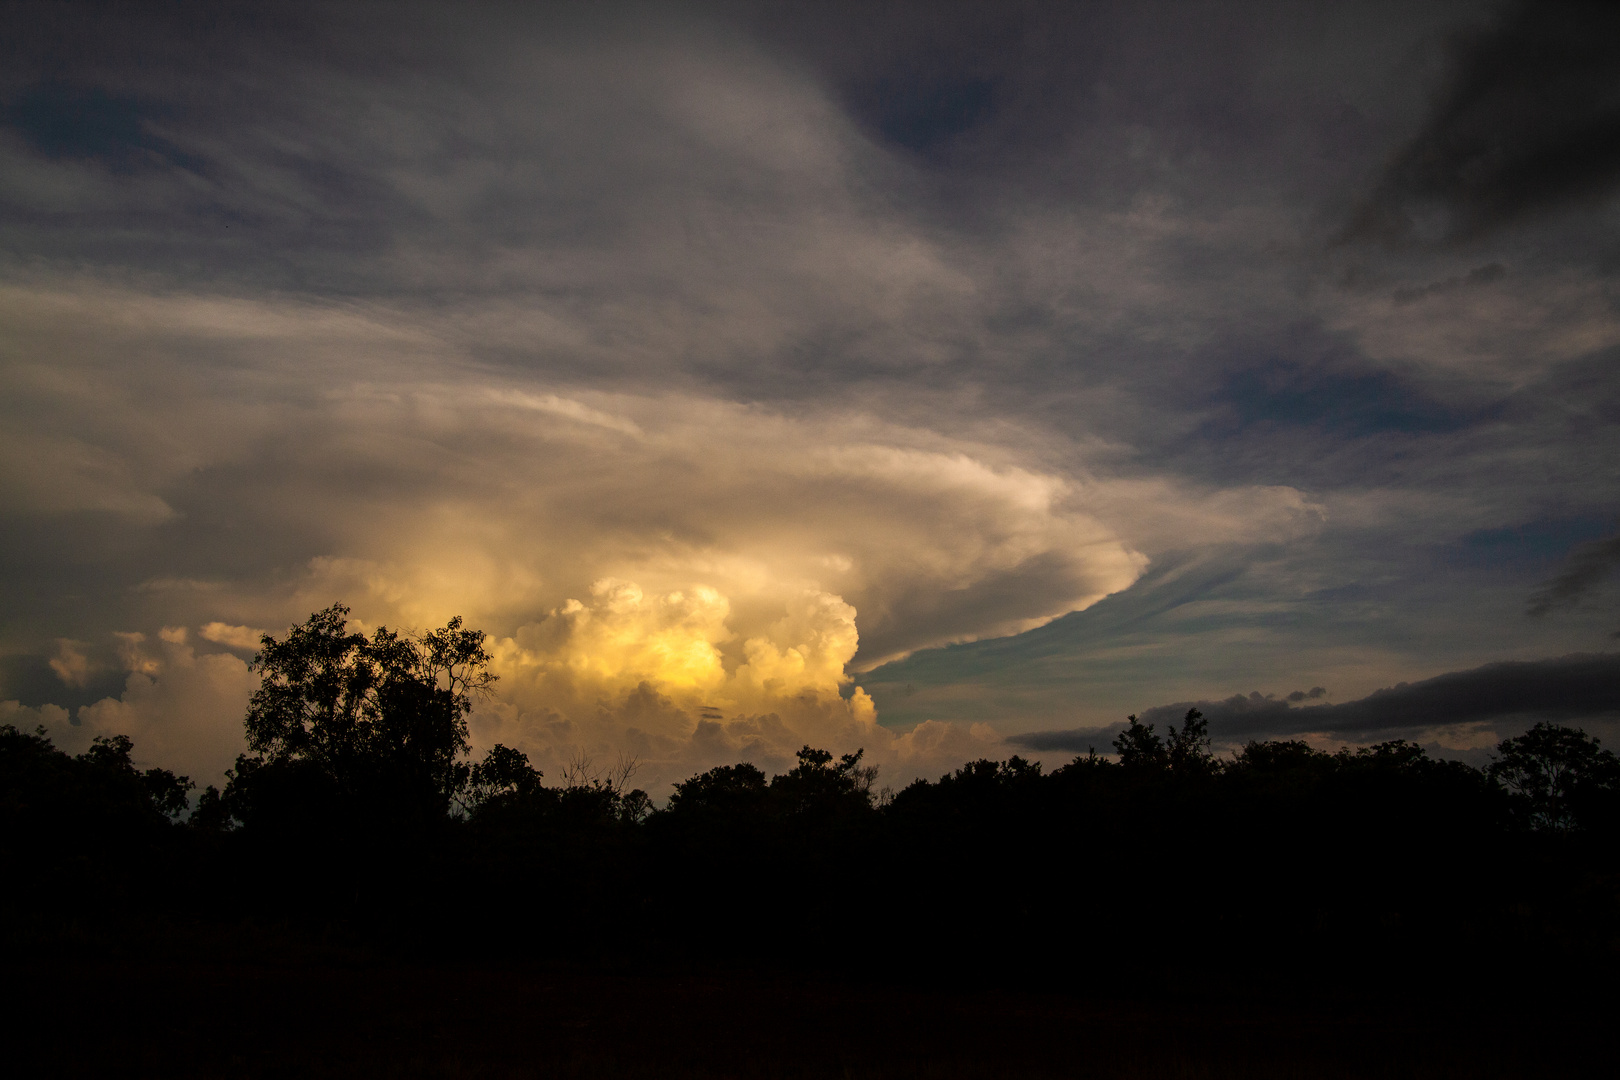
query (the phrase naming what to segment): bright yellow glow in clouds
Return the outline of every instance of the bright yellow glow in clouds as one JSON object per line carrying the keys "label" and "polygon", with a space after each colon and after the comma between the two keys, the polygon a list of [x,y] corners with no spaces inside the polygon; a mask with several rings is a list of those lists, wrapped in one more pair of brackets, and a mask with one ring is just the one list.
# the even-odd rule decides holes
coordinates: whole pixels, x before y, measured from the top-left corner
{"label": "bright yellow glow in clouds", "polygon": [[[858,644],[855,609],[837,597],[808,589],[790,601],[787,616],[742,642],[743,662],[728,673],[721,648],[739,637],[727,624],[731,606],[724,595],[704,585],[648,597],[635,583],[607,578],[592,584],[590,605],[572,598],[541,621],[522,626],[515,635],[496,642],[497,665],[505,673],[539,688],[557,688],[571,694],[583,685],[608,696],[646,683],[695,711],[711,707],[727,710],[768,708],[785,699],[837,695]],[[856,713],[868,717],[872,708],[864,695],[857,693]]]}
{"label": "bright yellow glow in clouds", "polygon": [[[629,754],[649,769],[647,780],[668,782],[719,761],[747,758],[778,769],[806,742],[848,749],[865,746],[876,760],[894,765],[899,745],[895,735],[877,726],[874,705],[861,689],[841,695],[858,643],[855,608],[835,596],[809,588],[787,599],[784,616],[746,636],[731,628],[731,604],[717,589],[702,585],[648,595],[633,582],[605,577],[591,585],[588,602],[574,599],[494,643],[495,667],[505,680],[499,701],[479,713],[476,724],[481,741],[517,744],[551,772],[581,758],[613,760]],[[990,745],[995,736],[984,730],[971,737]]]}
{"label": "bright yellow glow in clouds", "polygon": [[[0,437],[31,452],[4,492],[18,514],[113,513],[132,531],[188,521],[200,509],[225,522],[253,572],[238,579],[187,577],[228,561],[163,551],[98,645],[84,632],[50,646],[63,685],[83,685],[122,664],[124,694],[81,712],[63,744],[122,727],[163,751],[162,763],[211,779],[230,763],[252,677],[243,667],[261,626],[277,632],[340,599],[363,625],[426,629],[458,614],[491,635],[500,685],[472,718],[474,744],[519,746],[553,779],[571,760],[637,758],[649,792],[724,761],[784,769],[805,742],[843,753],[863,746],[891,784],[1005,750],[989,727],[928,722],[905,734],[883,729],[852,675],[922,648],[1020,632],[1086,606],[1137,581],[1156,534],[1227,543],[1258,535],[1275,541],[1321,520],[1292,488],[1196,491],[1092,474],[1070,441],[1005,422],[933,426],[838,403],[775,410],[685,391],[600,392],[458,360],[461,323],[425,324],[408,312],[131,293],[85,284],[49,292],[0,287],[0,309],[28,347],[6,371],[11,389],[45,402]],[[60,425],[48,417],[83,410],[93,388],[95,424]],[[465,313],[526,333],[512,310]],[[24,708],[13,721],[28,726],[57,717]]]}

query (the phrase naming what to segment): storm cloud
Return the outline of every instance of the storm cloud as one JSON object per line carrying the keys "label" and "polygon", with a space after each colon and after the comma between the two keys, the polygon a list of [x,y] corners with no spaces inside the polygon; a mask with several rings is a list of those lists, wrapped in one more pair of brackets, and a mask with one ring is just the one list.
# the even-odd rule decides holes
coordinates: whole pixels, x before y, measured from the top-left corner
{"label": "storm cloud", "polygon": [[[1431,736],[1442,729],[1499,725],[1503,738],[1537,722],[1574,723],[1613,720],[1620,712],[1620,653],[1574,655],[1539,661],[1506,661],[1385,688],[1351,702],[1311,705],[1298,704],[1324,695],[1316,688],[1279,697],[1256,692],[1214,700],[1185,701],[1143,709],[1138,719],[1161,729],[1180,725],[1189,710],[1197,709],[1209,722],[1212,741],[1229,747],[1253,739],[1314,735],[1361,744],[1398,737]],[[1032,750],[1111,751],[1111,738],[1123,724],[1106,729],[1030,732],[1010,737],[1011,744]],[[1499,737],[1493,726],[1489,740]]]}
{"label": "storm cloud", "polygon": [[1006,736],[1108,725],[1146,700],[1216,700],[1229,686],[1329,687],[1354,700],[1404,679],[1607,648],[1614,621],[1593,598],[1620,480],[1620,319],[1612,174],[1610,16],[1573,5],[1444,5],[730,5],[177,5],[158,10],[37,3],[0,49],[0,699],[19,724],[43,723],[69,741],[125,729],[169,764],[210,776],[237,750],[254,643],[341,599],[361,624],[425,628],[458,614],[489,633],[502,691],[473,718],[474,739],[524,746],[545,768],[630,754],[659,782],[740,754],[784,763],[806,741],[871,752],[894,775],[1004,750]]}
{"label": "storm cloud", "polygon": [[1357,209],[1344,234],[1346,239],[1470,241],[1537,213],[1599,200],[1620,184],[1620,15],[1611,4],[1585,0],[1523,0],[1506,8],[1498,20],[1485,27],[1459,29],[1451,36],[1448,83],[1419,132],[1393,155],[1370,197]]}

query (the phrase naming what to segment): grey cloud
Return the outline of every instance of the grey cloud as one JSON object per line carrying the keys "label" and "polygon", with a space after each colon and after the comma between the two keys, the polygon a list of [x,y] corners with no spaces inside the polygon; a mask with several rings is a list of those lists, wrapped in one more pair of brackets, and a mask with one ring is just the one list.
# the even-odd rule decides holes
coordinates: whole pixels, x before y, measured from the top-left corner
{"label": "grey cloud", "polygon": [[[1178,703],[1153,707],[1142,711],[1139,717],[1142,722],[1158,725],[1161,729],[1168,724],[1180,725],[1189,709],[1198,708],[1210,722],[1212,737],[1223,740],[1233,739],[1235,733],[1252,736],[1256,732],[1273,732],[1290,731],[1291,713],[1297,710],[1286,700],[1253,692],[1248,695],[1235,695],[1220,701]],[[1316,710],[1333,706],[1315,706]]]}
{"label": "grey cloud", "polygon": [[1528,612],[1533,617],[1545,616],[1555,609],[1576,603],[1620,565],[1620,535],[1580,545],[1571,553],[1563,570],[1539,589],[1532,597]]}
{"label": "grey cloud", "polygon": [[1402,287],[1395,290],[1393,297],[1397,303],[1404,304],[1472,285],[1485,284],[1499,280],[1507,274],[1506,267],[1498,261],[1474,268],[1467,273],[1424,285]]}
{"label": "grey cloud", "polygon": [[[1208,221],[1238,204],[1276,205],[1244,194],[1233,166],[1271,176],[1301,175],[1298,149],[1273,143],[1297,121],[1273,113],[1301,99],[1254,85],[1249,60],[1321,32],[1307,16],[1257,18],[1177,5],[899,5],[772,7],[766,13],[690,6],[645,27],[650,5],[588,18],[468,6],[454,19],[427,6],[391,6],[383,19],[288,6],[268,18],[241,7],[194,21],[177,16],[100,29],[81,19],[67,36],[73,94],[100,93],[120,105],[111,133],[128,145],[162,138],[203,165],[149,169],[122,186],[88,168],[65,171],[109,200],[104,212],[18,209],[10,224],[33,253],[142,266],[165,275],[352,295],[410,295],[431,303],[511,296],[530,309],[566,306],[602,326],[636,313],[635,350],[554,351],[546,365],[586,377],[694,374],[751,398],[843,394],[858,380],[902,403],[926,389],[976,384],[1021,412],[1036,402],[1101,425],[1120,411],[1087,408],[1087,392],[1116,372],[1165,370],[1164,386],[1186,387],[1185,329],[1170,346],[1148,340],[1230,309],[1234,289],[1246,292],[1244,322],[1285,322],[1295,315],[1254,310],[1277,260],[1257,259],[1251,226],[1208,235]],[[790,75],[732,89],[777,114],[800,105],[829,122],[830,149],[845,160],[829,186],[816,161],[769,162],[685,130],[668,108],[696,84],[768,69],[773,58]],[[806,227],[844,218],[862,232],[927,243],[972,292],[924,287],[873,290],[890,305],[854,304],[827,282],[849,272]],[[903,142],[959,139],[992,128],[947,171],[917,172]],[[1032,280],[1030,261],[1066,260],[1078,281]],[[130,38],[166,61],[157,72],[118,60]],[[687,333],[648,332],[647,311],[686,314]],[[533,363],[532,354],[484,339],[477,355]],[[987,85],[986,118],[951,136],[954,129]],[[719,111],[709,118],[746,136],[758,124]],[[1288,241],[1289,211],[1264,225]],[[1028,250],[1036,236],[1065,241],[1048,251]],[[740,22],[769,56],[726,22]],[[828,87],[795,75],[807,65]],[[1146,277],[1162,287],[1128,295]],[[1014,341],[989,326],[1021,329]]]}
{"label": "grey cloud", "polygon": [[1620,711],[1620,654],[1579,654],[1544,660],[1500,662],[1379,690],[1364,698],[1344,703],[1295,707],[1288,701],[1260,695],[1236,695],[1221,701],[1184,702],[1151,708],[1140,714],[1143,722],[1177,723],[1189,708],[1199,708],[1210,721],[1212,737],[1225,740],[1319,732],[1345,737],[1429,730],[1448,726],[1514,720],[1574,721],[1611,716]]}
{"label": "grey cloud", "polygon": [[[13,246],[73,263],[133,264],[164,278],[450,307],[465,332],[455,344],[478,361],[599,384],[697,383],[745,400],[858,401],[918,414],[1003,412],[1113,439],[1172,469],[1232,459],[1178,442],[1209,392],[1265,354],[1340,347],[1300,340],[1301,311],[1285,295],[1299,207],[1340,181],[1319,175],[1304,189],[1279,193],[1255,180],[1321,172],[1314,139],[1336,140],[1342,103],[1301,71],[1278,71],[1275,57],[1326,32],[1315,16],[1145,5],[911,5],[883,9],[691,7],[638,29],[649,8],[544,17],[492,6],[455,17],[408,5],[380,21],[289,6],[263,25],[244,7],[183,34],[184,18],[97,32],[75,25],[68,94],[101,93],[120,108],[108,136],[178,147],[200,166],[155,165],[121,183],[88,166],[52,165],[104,198],[67,211],[13,207]],[[158,73],[117,60],[119,34],[150,42],[168,62]],[[1368,50],[1360,17],[1332,22],[1333,54]],[[949,168],[916,169],[904,140],[950,144]],[[775,128],[812,147],[808,158],[762,152]],[[1301,459],[1262,440],[1242,463]],[[567,328],[567,347],[552,347],[545,326]],[[43,89],[19,83],[18,101]]]}
{"label": "grey cloud", "polygon": [[[112,565],[123,580],[103,603],[189,612],[164,621],[266,624],[292,614],[276,606],[210,609],[220,595],[134,592],[144,580],[164,578],[229,581],[236,591],[282,593],[322,557],[400,564],[365,578],[428,572],[453,579],[465,595],[499,579],[495,565],[469,572],[466,541],[446,536],[477,519],[490,526],[476,546],[507,567],[515,560],[546,580],[543,592],[496,591],[542,612],[601,575],[658,575],[670,589],[738,577],[740,560],[771,579],[769,604],[819,582],[860,608],[862,656],[882,658],[946,640],[1012,632],[1129,585],[1140,562],[1055,474],[1028,470],[1003,448],[842,414],[794,417],[707,398],[589,394],[584,400],[526,392],[488,376],[452,375],[395,322],[282,305],[174,300],[114,291],[75,297],[33,293],[16,300],[11,325],[37,333],[52,377],[98,390],[92,403],[44,390],[39,357],[13,363],[8,374],[21,387],[6,437],[38,459],[38,467],[12,479],[16,565],[53,569],[53,539],[73,512],[104,510],[99,529],[76,529],[90,554],[63,576],[86,576],[84,563]],[[104,508],[113,494],[137,509],[156,492],[171,513],[154,521]],[[51,589],[26,606],[33,619],[60,624]],[[186,380],[220,353],[233,356],[228,376]],[[102,340],[97,348],[52,339],[67,322]],[[104,415],[94,430],[74,430],[59,418],[93,409]],[[129,353],[158,355],[136,371],[122,362]],[[20,613],[26,592],[10,581],[10,609]],[[433,509],[449,502],[469,510],[443,519]],[[79,318],[40,315],[60,303]],[[121,463],[111,475],[97,467],[102,457]]]}
{"label": "grey cloud", "polygon": [[1368,198],[1356,209],[1341,238],[1465,241],[1477,239],[1539,211],[1602,197],[1620,181],[1620,13],[1612,4],[1587,0],[1520,0],[1486,30],[1454,36],[1452,78],[1419,132],[1393,156]]}
{"label": "grey cloud", "polygon": [[[1197,708],[1209,722],[1211,737],[1219,744],[1317,733],[1362,742],[1460,725],[1512,722],[1523,726],[1538,720],[1573,722],[1612,719],[1620,710],[1620,654],[1580,654],[1539,661],[1502,662],[1382,689],[1361,699],[1338,704],[1299,706],[1295,703],[1325,696],[1321,687],[1280,698],[1254,693],[1217,700],[1186,701],[1149,708],[1138,714],[1141,722],[1158,726],[1179,725],[1189,709]],[[1010,744],[1033,750],[1083,751],[1093,746],[1106,753],[1121,724],[1103,728],[1030,732],[1007,737]]]}

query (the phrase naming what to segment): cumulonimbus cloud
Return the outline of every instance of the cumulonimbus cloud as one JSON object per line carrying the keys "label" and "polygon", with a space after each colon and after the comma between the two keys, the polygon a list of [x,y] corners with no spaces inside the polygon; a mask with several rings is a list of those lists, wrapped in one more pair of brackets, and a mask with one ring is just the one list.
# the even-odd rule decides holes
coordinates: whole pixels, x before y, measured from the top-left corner
{"label": "cumulonimbus cloud", "polygon": [[[341,598],[365,625],[433,626],[458,613],[493,634],[505,705],[502,730],[528,716],[556,735],[556,722],[691,744],[707,704],[758,731],[728,739],[779,756],[801,741],[892,741],[875,727],[871,702],[850,683],[853,669],[935,644],[1018,632],[1131,585],[1146,561],[1087,507],[1087,485],[1021,461],[1015,450],[842,410],[794,415],[696,395],[523,389],[495,370],[446,381],[429,332],[373,325],[373,316],[334,313],[306,322],[256,303],[134,296],[66,291],[47,303],[18,302],[31,314],[84,304],[89,347],[57,339],[53,370],[105,376],[94,402],[103,422],[78,433],[43,418],[34,423],[48,470],[25,479],[14,506],[41,519],[94,508],[122,530],[166,529],[179,537],[130,593],[153,625],[197,627],[198,642],[234,651],[182,658],[134,648],[146,636],[125,632],[130,675],[180,687],[198,665],[236,664],[257,645],[258,627],[284,625]],[[239,561],[259,567],[283,557],[278,583],[207,574],[217,538],[189,535],[184,522],[225,514]],[[246,349],[232,378],[200,385],[184,378],[203,352]],[[100,730],[156,692],[135,687],[83,712]],[[140,381],[121,375],[113,342],[143,339],[156,355]],[[325,378],[285,356],[300,349],[350,355]],[[70,380],[66,389],[30,387],[36,396],[70,410],[86,405]],[[685,763],[691,756],[672,743],[646,744],[639,756]],[[115,449],[121,465],[111,472],[77,446]],[[62,678],[78,678],[73,649],[58,649]],[[8,373],[24,383],[44,369],[22,362]],[[191,650],[179,630],[160,638],[162,648]],[[567,745],[599,751],[603,737],[570,737]],[[163,312],[161,342],[150,342],[153,312]],[[262,392],[249,396],[233,381],[245,374]],[[544,751],[539,737],[500,736]],[[393,378],[375,377],[390,356]]]}
{"label": "cumulonimbus cloud", "polygon": [[[131,156],[126,170],[44,152],[6,131],[0,173],[28,254],[0,268],[0,498],[38,559],[24,572],[98,597],[70,626],[39,589],[11,647],[52,655],[62,685],[85,682],[95,648],[120,654],[126,688],[79,715],[163,743],[161,722],[238,734],[257,628],[279,630],[340,599],[364,626],[432,627],[455,613],[490,633],[502,684],[473,724],[476,739],[524,745],[551,774],[575,756],[633,755],[657,778],[742,756],[784,765],[804,741],[933,770],[1000,745],[989,729],[929,722],[898,735],[876,726],[860,674],[915,649],[1024,631],[1131,585],[1149,557],[1177,547],[1289,543],[1323,524],[1321,502],[1265,469],[1231,485],[1197,469],[1175,476],[1129,440],[1187,428],[1177,394],[1230,325],[1295,319],[1269,251],[1295,216],[1271,194],[1189,206],[1172,186],[1079,199],[1066,185],[1115,154],[1086,151],[1033,187],[1062,193],[1048,201],[997,195],[979,224],[946,223],[914,162],[862,129],[809,69],[700,26],[620,34],[614,20],[579,37],[502,12],[396,65],[376,50],[371,26],[351,26],[322,48],[253,49],[176,66],[114,72],[151,153]],[[1400,338],[1374,358],[1439,351],[1404,322]],[[1130,144],[1171,146],[1174,134],[1130,123]],[[1465,297],[1459,289],[1406,303],[1413,316]],[[1470,306],[1448,324],[1501,338]],[[1386,311],[1357,312],[1351,328],[1392,324]],[[1163,158],[1170,176],[1206,154]],[[1608,312],[1580,288],[1573,307]]]}
{"label": "cumulonimbus cloud", "polygon": [[[77,310],[75,349],[58,340],[52,362],[85,380],[31,392],[48,407],[78,409],[77,386],[98,385],[96,429],[75,432],[38,419],[52,471],[18,492],[18,507],[46,522],[65,507],[100,507],[110,530],[160,531],[173,538],[122,595],[145,625],[197,627],[196,646],[164,639],[164,648],[224,647],[237,665],[254,649],[259,627],[281,628],[338,599],[350,604],[362,626],[430,627],[458,614],[491,634],[503,683],[478,737],[528,746],[542,760],[567,752],[599,757],[617,745],[674,778],[723,751],[785,761],[806,741],[945,767],[945,752],[997,746],[993,732],[896,736],[878,727],[856,672],[924,647],[1020,632],[1130,586],[1148,561],[1126,536],[1275,537],[1320,515],[1290,487],[1192,493],[1169,482],[1058,473],[1040,463],[1040,435],[1004,429],[999,441],[947,433],[846,407],[786,412],[691,393],[613,392],[517,380],[501,370],[466,366],[450,381],[436,330],[361,311],[311,313],[246,301],[105,294],[79,288],[59,294],[43,308]],[[118,342],[153,354],[143,379],[127,378],[116,361]],[[214,381],[185,378],[210,352],[234,356],[230,372]],[[232,536],[232,562],[261,569],[247,577],[218,572],[220,535]],[[110,473],[72,442],[118,448],[122,465]],[[192,669],[174,659],[140,677],[184,682]],[[234,729],[247,693],[234,709],[216,708],[209,723]],[[343,358],[324,373],[290,356]],[[109,721],[133,691],[94,708]],[[39,370],[15,364],[13,381]]]}

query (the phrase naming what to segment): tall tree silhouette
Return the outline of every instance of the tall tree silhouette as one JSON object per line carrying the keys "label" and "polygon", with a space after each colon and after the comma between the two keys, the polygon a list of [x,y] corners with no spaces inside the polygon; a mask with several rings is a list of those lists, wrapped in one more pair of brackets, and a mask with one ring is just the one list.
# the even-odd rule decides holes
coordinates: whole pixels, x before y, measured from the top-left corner
{"label": "tall tree silhouette", "polygon": [[1169,727],[1166,739],[1159,739],[1152,724],[1142,724],[1134,714],[1128,717],[1128,727],[1117,735],[1113,743],[1121,765],[1134,770],[1168,770],[1180,775],[1207,773],[1213,769],[1214,761],[1208,730],[1208,722],[1197,708],[1187,711],[1181,728]]}
{"label": "tall tree silhouette", "polygon": [[1612,805],[1620,791],[1620,761],[1612,752],[1601,749],[1599,741],[1580,730],[1541,721],[1524,734],[1501,742],[1487,773],[1514,796],[1521,819],[1533,829],[1567,832],[1595,822],[1596,817],[1613,818]]}
{"label": "tall tree silhouette", "polygon": [[234,814],[243,821],[258,817],[280,826],[317,829],[333,817],[391,827],[422,826],[446,820],[453,800],[471,780],[466,720],[474,695],[486,693],[495,681],[481,632],[465,628],[458,616],[441,628],[415,637],[380,627],[369,637],[347,631],[348,607],[334,603],[279,639],[266,634],[253,664],[264,680],[251,699],[244,726],[251,755],[239,758],[225,796]]}

